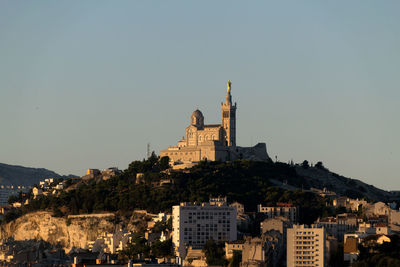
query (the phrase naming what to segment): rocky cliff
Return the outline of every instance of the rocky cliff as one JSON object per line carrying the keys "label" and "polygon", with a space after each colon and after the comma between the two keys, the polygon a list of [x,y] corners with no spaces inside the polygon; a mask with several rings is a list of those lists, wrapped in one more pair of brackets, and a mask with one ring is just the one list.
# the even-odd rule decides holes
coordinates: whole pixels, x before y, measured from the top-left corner
{"label": "rocky cliff", "polygon": [[54,245],[59,243],[65,248],[67,252],[74,247],[79,248],[86,248],[88,241],[93,241],[103,232],[114,232],[115,225],[109,220],[113,218],[113,214],[83,216],[72,216],[67,219],[65,218],[52,217],[50,212],[42,212],[29,213],[7,224],[1,226],[0,231],[0,239],[5,240],[11,237],[16,241],[29,240],[44,240]]}

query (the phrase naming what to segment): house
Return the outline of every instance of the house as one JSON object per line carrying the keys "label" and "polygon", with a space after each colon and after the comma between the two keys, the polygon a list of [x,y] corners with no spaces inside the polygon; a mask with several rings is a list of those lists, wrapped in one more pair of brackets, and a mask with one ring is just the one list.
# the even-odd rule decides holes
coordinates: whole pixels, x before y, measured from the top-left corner
{"label": "house", "polygon": [[245,210],[244,212],[244,205],[238,202],[234,202],[228,206],[234,207],[236,208],[237,214],[238,216],[244,214]]}
{"label": "house", "polygon": [[359,253],[358,247],[359,239],[358,239],[354,237],[350,237],[346,239],[344,245],[344,260],[345,262],[349,262],[350,264],[357,260],[358,257],[360,252]]}
{"label": "house", "polygon": [[391,234],[391,230],[388,226],[387,224],[379,223],[374,226],[376,230],[376,234],[380,234],[387,235]]}
{"label": "house", "polygon": [[14,208],[18,208],[22,206],[22,203],[20,202],[16,202],[12,203],[12,205]]}
{"label": "house", "polygon": [[266,216],[266,218],[272,218],[280,216],[288,218],[290,222],[295,223],[298,221],[299,214],[298,213],[298,208],[294,206],[290,203],[277,203],[277,205],[268,207],[262,206],[260,203],[257,207],[257,211],[260,213],[264,213]]}
{"label": "house", "polygon": [[187,250],[187,254],[184,260],[182,265],[185,266],[189,266],[200,267],[207,266],[206,259],[204,252],[199,248],[195,248],[191,246],[189,246]]}
{"label": "house", "polygon": [[42,189],[35,187],[32,189],[33,196],[34,194],[34,199],[35,199],[39,196],[43,194],[43,193]]}
{"label": "house", "polygon": [[378,202],[374,204],[374,214],[377,215],[383,215],[388,216],[390,212],[390,207],[384,203],[382,202]]}
{"label": "house", "polygon": [[339,197],[333,200],[333,206],[337,208],[342,207],[346,207],[349,202],[349,198],[342,196],[343,197]]}
{"label": "house", "polygon": [[280,216],[273,218],[268,218],[261,222],[260,225],[261,234],[263,234],[269,231],[273,230],[277,231],[283,235],[285,234],[287,228],[292,226],[288,218]]}
{"label": "house", "polygon": [[241,241],[237,241],[225,242],[225,253],[226,259],[230,260],[233,256],[235,251],[240,252],[238,251],[242,252],[244,244],[244,240],[239,240]]}

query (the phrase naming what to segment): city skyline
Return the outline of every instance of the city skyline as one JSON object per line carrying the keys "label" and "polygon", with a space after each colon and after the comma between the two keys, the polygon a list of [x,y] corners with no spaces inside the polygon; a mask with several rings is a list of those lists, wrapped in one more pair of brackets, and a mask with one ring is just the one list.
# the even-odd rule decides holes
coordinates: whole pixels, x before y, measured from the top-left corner
{"label": "city skyline", "polygon": [[182,136],[193,111],[199,107],[208,123],[220,123],[219,103],[224,101],[227,80],[232,80],[232,100],[237,103],[237,146],[249,146],[265,141],[269,157],[284,162],[321,161],[332,171],[388,190],[400,190],[397,168],[400,146],[397,138],[400,132],[398,121],[400,92],[398,88],[400,29],[397,11],[400,4],[394,0],[379,4],[371,1],[323,3],[317,2],[255,3],[249,4],[228,1],[199,3],[175,2],[166,3],[121,1],[116,4],[105,1],[89,1],[18,3],[7,1],[0,3],[0,112],[1,120],[0,163],[51,169],[61,174],[83,175],[87,168],[105,168],[113,166],[125,169],[131,161],[145,158],[147,142],[157,154]]}

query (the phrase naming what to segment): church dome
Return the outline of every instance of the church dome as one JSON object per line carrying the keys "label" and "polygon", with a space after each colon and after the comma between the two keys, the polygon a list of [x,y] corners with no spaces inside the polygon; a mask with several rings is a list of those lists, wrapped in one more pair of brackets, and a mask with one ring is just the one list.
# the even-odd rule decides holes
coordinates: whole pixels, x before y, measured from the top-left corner
{"label": "church dome", "polygon": [[204,117],[201,111],[197,109],[192,113],[191,120],[191,124],[196,126],[200,126],[200,127],[204,126]]}
{"label": "church dome", "polygon": [[204,118],[204,117],[201,111],[197,109],[192,113],[192,117],[200,118]]}

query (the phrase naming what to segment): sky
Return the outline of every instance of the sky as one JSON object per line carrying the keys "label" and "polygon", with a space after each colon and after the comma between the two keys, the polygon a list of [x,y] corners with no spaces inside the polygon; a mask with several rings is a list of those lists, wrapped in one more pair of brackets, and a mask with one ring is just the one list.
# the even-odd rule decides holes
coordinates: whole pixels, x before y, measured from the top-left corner
{"label": "sky", "polygon": [[45,168],[64,174],[83,175],[87,168],[127,167],[130,162],[146,157],[147,143],[156,153],[174,144],[184,135],[192,112],[198,107],[204,115],[206,124],[221,122],[220,104],[225,98],[227,81],[232,80],[232,97],[237,103],[237,144],[245,147],[265,141],[270,157],[283,162],[321,161],[332,171],[389,190],[400,190],[399,162],[400,158],[400,48],[400,1],[131,1],[108,1],[102,0],[72,1],[20,1],[0,0],[0,163]]}

